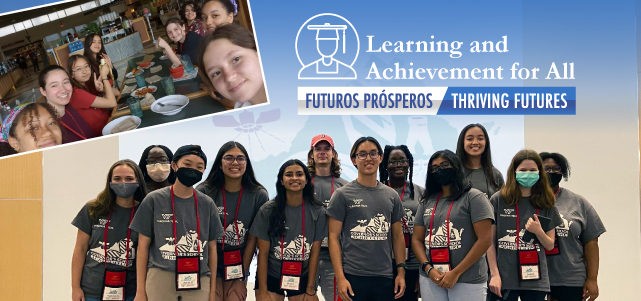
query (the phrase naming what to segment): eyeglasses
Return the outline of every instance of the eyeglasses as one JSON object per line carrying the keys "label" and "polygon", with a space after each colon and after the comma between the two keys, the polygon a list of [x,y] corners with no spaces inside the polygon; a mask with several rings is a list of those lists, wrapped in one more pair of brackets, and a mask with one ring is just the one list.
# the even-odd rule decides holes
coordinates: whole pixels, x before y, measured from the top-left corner
{"label": "eyeglasses", "polygon": [[561,167],[557,165],[558,166],[551,167],[547,167],[549,166],[544,167],[545,171],[548,173],[556,172],[557,173],[562,171]]}
{"label": "eyeglasses", "polygon": [[388,161],[388,165],[391,166],[407,165],[408,164],[408,160],[407,159],[403,159],[401,160],[392,160]]}
{"label": "eyeglasses", "polygon": [[451,168],[450,162],[449,161],[445,161],[437,165],[433,165],[429,167],[429,169],[430,173],[434,173],[436,172],[440,169],[444,169]]}
{"label": "eyeglasses", "polygon": [[236,157],[229,155],[228,156],[224,156],[222,159],[228,164],[233,164],[235,160],[239,165],[243,165],[247,163],[246,162],[247,158],[244,156],[240,156]]}
{"label": "eyeglasses", "polygon": [[90,66],[88,65],[84,65],[86,66],[75,68],[73,71],[74,73],[79,72],[86,73],[90,71]]}
{"label": "eyeglasses", "polygon": [[150,158],[146,160],[147,164],[168,164],[169,162],[168,158],[164,157],[160,158]]}
{"label": "eyeglasses", "polygon": [[379,156],[379,152],[377,151],[372,151],[368,153],[364,152],[360,152],[356,154],[356,158],[357,157],[362,160],[365,160],[369,154],[369,157],[372,159],[377,159]]}

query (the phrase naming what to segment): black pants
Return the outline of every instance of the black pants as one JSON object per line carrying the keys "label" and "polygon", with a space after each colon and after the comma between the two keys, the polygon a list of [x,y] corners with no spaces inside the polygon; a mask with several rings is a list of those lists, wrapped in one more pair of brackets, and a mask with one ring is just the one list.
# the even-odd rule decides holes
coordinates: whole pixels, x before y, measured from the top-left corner
{"label": "black pants", "polygon": [[544,301],[546,296],[547,296],[547,292],[530,290],[502,290],[501,293],[503,297],[502,298],[490,292],[489,301],[500,301],[502,300],[507,301],[518,301],[520,296],[520,301]]}
{"label": "black pants", "polygon": [[583,299],[582,294],[583,296],[583,287],[556,286],[551,286],[551,292],[550,294],[553,300],[560,301],[582,301]]}
{"label": "black pants", "polygon": [[380,276],[360,276],[345,274],[345,277],[349,282],[355,295],[350,297],[354,301],[394,301],[394,279]]}
{"label": "black pants", "polygon": [[[405,270],[405,281],[406,287],[404,295],[400,298],[395,300],[400,301],[418,301],[418,292],[416,292],[417,283],[419,275],[419,269],[415,270]],[[394,269],[394,277],[398,276],[397,275],[397,269]]]}

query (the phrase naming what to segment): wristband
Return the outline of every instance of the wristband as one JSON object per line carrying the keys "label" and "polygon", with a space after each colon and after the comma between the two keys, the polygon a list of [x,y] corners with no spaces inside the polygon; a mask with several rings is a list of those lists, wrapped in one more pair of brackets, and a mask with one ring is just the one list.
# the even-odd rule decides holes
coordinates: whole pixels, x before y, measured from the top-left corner
{"label": "wristband", "polygon": [[429,279],[429,274],[432,269],[433,269],[435,268],[431,266],[427,271],[426,273]]}

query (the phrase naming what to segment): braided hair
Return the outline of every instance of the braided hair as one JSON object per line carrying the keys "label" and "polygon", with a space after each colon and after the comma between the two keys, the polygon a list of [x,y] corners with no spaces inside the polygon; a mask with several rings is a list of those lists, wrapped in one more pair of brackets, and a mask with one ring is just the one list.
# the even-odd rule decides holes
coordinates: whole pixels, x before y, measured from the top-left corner
{"label": "braided hair", "polygon": [[396,146],[386,145],[384,149],[383,158],[382,162],[379,166],[380,182],[387,184],[389,177],[388,164],[390,155],[393,150],[400,150],[404,153],[407,158],[409,167],[410,194],[410,199],[414,199],[414,186],[412,178],[413,178],[413,168],[414,162],[413,157],[411,153],[406,145],[400,145]]}

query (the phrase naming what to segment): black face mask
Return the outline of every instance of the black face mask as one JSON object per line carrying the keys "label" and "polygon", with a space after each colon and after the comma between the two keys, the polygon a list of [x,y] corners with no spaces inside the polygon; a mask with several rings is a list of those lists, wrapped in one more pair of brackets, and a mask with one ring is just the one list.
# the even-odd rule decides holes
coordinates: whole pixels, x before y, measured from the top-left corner
{"label": "black face mask", "polygon": [[457,171],[452,168],[447,168],[443,169],[440,169],[435,173],[432,174],[436,183],[442,186],[445,186],[453,182],[456,177],[456,172]]}
{"label": "black face mask", "polygon": [[548,173],[549,181],[551,186],[554,187],[558,186],[558,185],[562,179],[563,175],[562,174],[554,173]]}
{"label": "black face mask", "polygon": [[203,173],[193,168],[182,167],[177,170],[175,174],[178,179],[181,183],[187,187],[190,187],[202,180]]}

